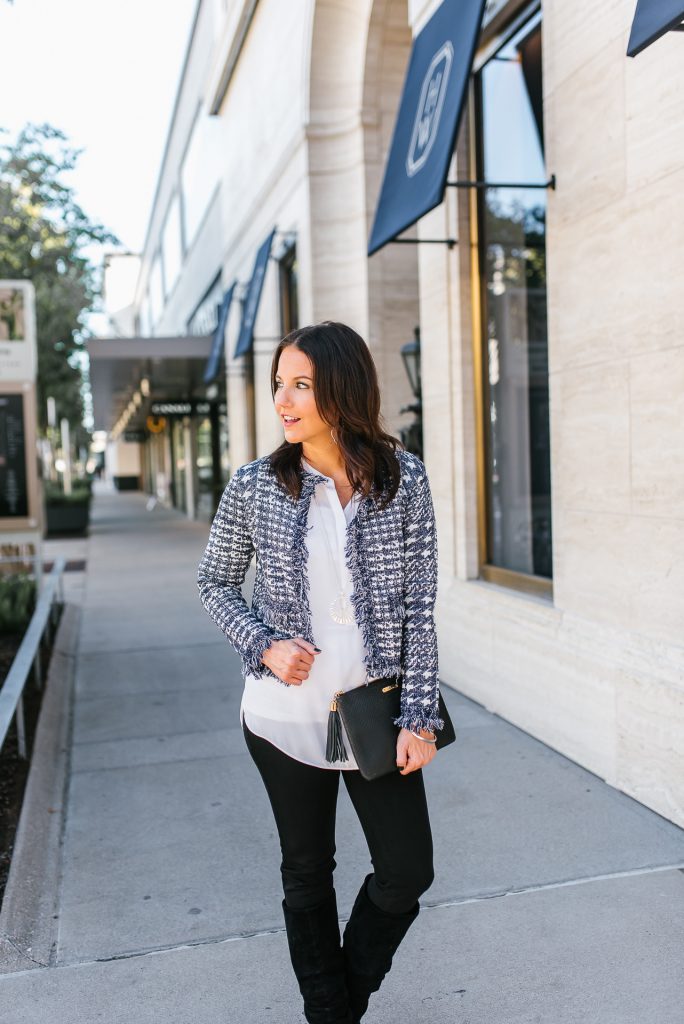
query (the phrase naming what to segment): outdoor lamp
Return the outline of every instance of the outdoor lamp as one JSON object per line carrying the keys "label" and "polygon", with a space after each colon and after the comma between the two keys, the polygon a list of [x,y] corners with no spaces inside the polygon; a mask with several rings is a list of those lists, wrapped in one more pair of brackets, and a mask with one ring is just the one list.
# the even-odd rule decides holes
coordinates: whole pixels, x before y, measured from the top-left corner
{"label": "outdoor lamp", "polygon": [[421,393],[420,350],[420,329],[417,325],[414,329],[414,338],[410,341],[403,345],[400,351],[411,388],[416,399],[420,399]]}

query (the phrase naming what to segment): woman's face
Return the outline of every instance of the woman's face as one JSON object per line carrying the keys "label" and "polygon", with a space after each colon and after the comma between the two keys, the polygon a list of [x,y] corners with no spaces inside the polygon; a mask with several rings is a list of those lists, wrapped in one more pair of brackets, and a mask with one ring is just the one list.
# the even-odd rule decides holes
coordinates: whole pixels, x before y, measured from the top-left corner
{"label": "woman's face", "polygon": [[[286,440],[291,443],[306,442],[310,443],[325,438],[329,440],[329,426],[320,416],[315,403],[313,389],[313,368],[307,355],[295,346],[288,345],[281,351],[276,374],[276,391],[274,397],[274,405],[283,425]],[[284,416],[297,418],[292,422],[287,422]]]}

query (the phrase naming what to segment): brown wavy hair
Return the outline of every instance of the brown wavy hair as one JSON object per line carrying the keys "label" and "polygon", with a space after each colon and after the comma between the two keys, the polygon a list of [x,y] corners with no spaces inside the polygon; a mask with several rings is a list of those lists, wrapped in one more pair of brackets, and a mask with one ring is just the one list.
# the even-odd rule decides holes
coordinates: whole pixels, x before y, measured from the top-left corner
{"label": "brown wavy hair", "polygon": [[[288,346],[295,346],[307,355],[312,365],[314,399],[320,417],[332,427],[345,465],[346,474],[355,491],[364,497],[372,495],[379,508],[384,508],[395,496],[400,482],[400,467],[395,451],[404,447],[401,441],[384,430],[383,418],[380,411],[381,400],[376,368],[369,349],[364,340],[349,326],[332,320],[294,330],[281,340],[273,355],[271,370],[271,390],[274,401],[277,388],[276,377],[281,352]],[[271,466],[282,486],[297,500],[301,492],[301,471],[302,443],[285,441],[269,455]]]}

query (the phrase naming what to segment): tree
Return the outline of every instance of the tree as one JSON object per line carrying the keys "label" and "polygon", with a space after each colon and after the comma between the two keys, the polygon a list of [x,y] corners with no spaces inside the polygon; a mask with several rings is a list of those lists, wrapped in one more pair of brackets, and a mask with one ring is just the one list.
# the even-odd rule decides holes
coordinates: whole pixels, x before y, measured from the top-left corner
{"label": "tree", "polygon": [[75,445],[87,444],[90,437],[83,426],[84,360],[85,317],[100,292],[95,268],[83,250],[91,244],[120,244],[117,238],[102,226],[91,222],[76,201],[73,189],[64,183],[63,176],[75,167],[81,151],[69,147],[65,135],[53,126],[28,124],[21,132],[13,145],[0,145],[0,278],[29,278],[35,286],[38,347],[38,397],[39,429],[45,430],[47,417],[46,400],[49,395],[55,396],[58,418],[68,418]]}

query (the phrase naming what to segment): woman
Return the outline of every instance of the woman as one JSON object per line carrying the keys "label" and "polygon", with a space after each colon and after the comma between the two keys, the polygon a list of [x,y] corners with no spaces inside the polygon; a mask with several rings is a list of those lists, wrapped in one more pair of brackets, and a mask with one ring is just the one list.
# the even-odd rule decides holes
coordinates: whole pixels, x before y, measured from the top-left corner
{"label": "woman", "polygon": [[[271,389],[286,440],[271,454],[238,468],[224,491],[197,576],[202,604],[241,656],[244,685],[240,715],[247,747],[261,775],[272,806],[281,845],[282,904],[291,959],[310,1024],[348,1024],[360,1021],[391,965],[393,955],[419,911],[418,897],[433,883],[432,838],[421,769],[435,757],[436,730],[444,726],[438,715],[437,650],[433,614],[437,585],[436,529],[430,489],[423,463],[382,430],[377,372],[365,342],[345,324],[327,322],[294,331],[280,342],[272,358]],[[326,747],[328,711],[333,694],[390,675],[402,678],[396,759],[398,772],[364,781],[351,754],[344,760],[327,760],[339,752]],[[335,814],[341,772],[366,837],[375,871],[365,877],[341,941],[334,886]],[[257,562],[251,609],[243,599],[241,587],[254,552]]]}

